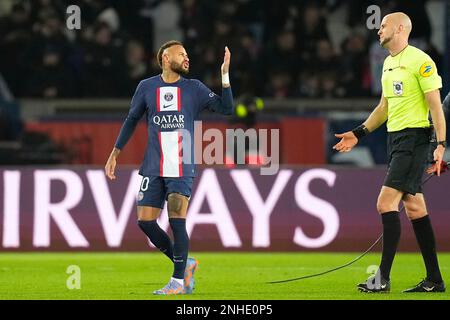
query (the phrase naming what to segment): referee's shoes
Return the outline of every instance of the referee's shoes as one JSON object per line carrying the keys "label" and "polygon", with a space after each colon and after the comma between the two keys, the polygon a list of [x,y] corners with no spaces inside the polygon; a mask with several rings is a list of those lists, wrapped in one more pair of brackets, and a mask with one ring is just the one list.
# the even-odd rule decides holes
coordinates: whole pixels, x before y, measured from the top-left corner
{"label": "referee's shoes", "polygon": [[442,280],[440,283],[433,282],[429,280],[425,279],[420,282],[414,287],[407,289],[402,292],[407,293],[428,292],[445,292],[446,288],[445,289],[445,284]]}
{"label": "referee's shoes", "polygon": [[386,293],[390,292],[390,281],[385,279],[379,274],[370,277],[364,282],[357,285],[358,290],[365,293]]}

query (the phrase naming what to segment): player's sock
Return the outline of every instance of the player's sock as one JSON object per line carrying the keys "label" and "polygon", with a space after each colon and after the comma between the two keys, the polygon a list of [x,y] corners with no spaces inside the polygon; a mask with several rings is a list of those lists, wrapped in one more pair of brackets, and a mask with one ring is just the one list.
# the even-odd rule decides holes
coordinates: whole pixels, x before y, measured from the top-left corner
{"label": "player's sock", "polygon": [[183,286],[184,286],[184,279],[180,279],[172,277],[171,276],[171,281],[175,281],[179,284]]}
{"label": "player's sock", "polygon": [[138,224],[141,229],[155,246],[157,248],[163,253],[167,256],[173,261],[173,245],[169,237],[165,231],[160,228],[156,220],[152,220],[148,221],[138,220]]}
{"label": "player's sock", "polygon": [[186,219],[180,218],[170,218],[169,222],[173,232],[174,238],[173,256],[174,268],[173,277],[179,279],[184,279],[184,274],[187,260],[189,244],[189,238],[186,229]]}
{"label": "player's sock", "polygon": [[383,242],[382,257],[380,267],[380,271],[383,278],[389,281],[390,279],[390,273],[392,265],[400,238],[401,232],[401,226],[398,211],[392,211],[381,214],[382,221],[383,225]]}
{"label": "player's sock", "polygon": [[433,230],[430,219],[428,215],[417,219],[411,220],[416,237],[418,243],[421,251],[426,268],[427,272],[427,279],[433,282],[438,283],[442,282],[442,278],[439,267],[436,250],[436,245],[435,238]]}

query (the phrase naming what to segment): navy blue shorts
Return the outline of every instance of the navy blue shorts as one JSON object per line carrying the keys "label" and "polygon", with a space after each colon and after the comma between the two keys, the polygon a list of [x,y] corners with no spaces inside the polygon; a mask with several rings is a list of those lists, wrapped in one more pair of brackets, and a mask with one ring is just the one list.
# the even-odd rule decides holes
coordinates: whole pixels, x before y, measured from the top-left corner
{"label": "navy blue shorts", "polygon": [[191,197],[192,186],[194,177],[180,177],[172,178],[156,176],[149,176],[147,177],[143,177],[138,195],[137,206],[148,206],[152,207],[163,208],[168,195],[171,193],[177,193],[185,196],[189,198]]}

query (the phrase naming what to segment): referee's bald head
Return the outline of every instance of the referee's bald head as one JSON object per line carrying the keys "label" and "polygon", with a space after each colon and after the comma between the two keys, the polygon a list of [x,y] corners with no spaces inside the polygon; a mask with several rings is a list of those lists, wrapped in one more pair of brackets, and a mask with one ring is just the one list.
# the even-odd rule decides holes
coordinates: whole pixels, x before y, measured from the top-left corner
{"label": "referee's bald head", "polygon": [[408,15],[402,12],[396,12],[387,15],[384,17],[390,17],[388,18],[392,20],[392,22],[400,32],[404,32],[408,37],[412,29],[412,24],[411,20]]}
{"label": "referee's bald head", "polygon": [[380,36],[380,42],[383,47],[387,47],[389,43],[400,40],[401,41],[407,41],[411,32],[412,28],[412,24],[411,20],[408,15],[402,12],[394,12],[387,15],[383,17],[378,35]]}

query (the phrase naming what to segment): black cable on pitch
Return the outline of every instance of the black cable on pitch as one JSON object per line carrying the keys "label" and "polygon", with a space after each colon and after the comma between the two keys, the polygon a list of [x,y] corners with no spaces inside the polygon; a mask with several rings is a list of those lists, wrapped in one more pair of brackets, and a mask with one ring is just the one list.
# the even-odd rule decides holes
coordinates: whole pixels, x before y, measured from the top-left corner
{"label": "black cable on pitch", "polygon": [[[268,282],[268,284],[273,284],[289,282],[294,281],[320,276],[329,273],[333,272],[351,265],[359,260],[372,250],[379,242],[382,239],[383,235],[382,233],[378,238],[366,251],[356,258],[349,262],[345,264],[326,271],[310,275],[295,278],[283,280],[273,281]],[[422,187],[426,182],[432,178],[434,174],[433,174],[429,176],[422,182]],[[404,207],[403,205],[402,207],[399,211],[399,212],[403,211]],[[445,164],[450,167],[450,162],[449,162]]]}
{"label": "black cable on pitch", "polygon": [[273,281],[267,283],[272,284],[288,282],[304,279],[323,275],[343,268],[348,266],[354,263],[359,260],[363,257],[382,239],[383,235],[382,233],[375,242],[362,254],[353,260],[345,264],[335,268],[319,273],[300,277],[285,280]]}

